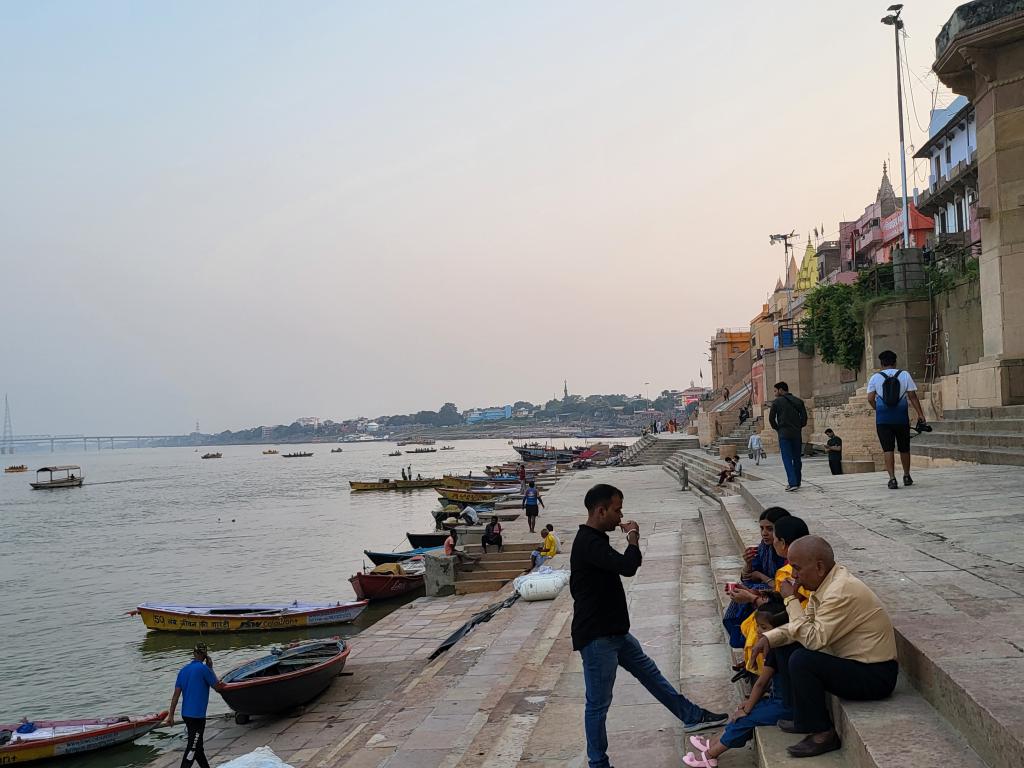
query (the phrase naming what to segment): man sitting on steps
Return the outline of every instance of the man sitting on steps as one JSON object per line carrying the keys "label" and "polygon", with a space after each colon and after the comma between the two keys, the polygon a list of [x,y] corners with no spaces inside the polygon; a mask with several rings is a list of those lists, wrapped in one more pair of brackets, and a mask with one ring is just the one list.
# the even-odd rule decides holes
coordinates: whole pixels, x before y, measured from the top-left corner
{"label": "man sitting on steps", "polygon": [[[846,568],[835,563],[833,551],[827,541],[817,536],[805,536],[793,542],[787,551],[794,577],[780,585],[790,623],[766,632],[754,647],[754,656],[774,649],[785,688],[791,692],[794,717],[792,721],[782,720],[777,724],[784,732],[807,734],[804,739],[787,750],[792,757],[811,757],[841,748],[841,742],[829,715],[826,692],[845,699],[866,701],[884,699],[892,693],[897,682],[898,666],[894,631],[891,621],[876,595]],[[799,586],[813,592],[805,609],[796,597]]]}

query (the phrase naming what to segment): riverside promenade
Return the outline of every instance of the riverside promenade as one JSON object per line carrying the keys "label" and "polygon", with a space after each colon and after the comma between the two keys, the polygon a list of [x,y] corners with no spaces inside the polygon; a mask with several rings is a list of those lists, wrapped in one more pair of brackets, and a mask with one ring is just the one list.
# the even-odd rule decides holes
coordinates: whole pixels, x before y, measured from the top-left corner
{"label": "riverside promenade", "polygon": [[[276,719],[255,718],[243,727],[226,718],[208,721],[205,750],[213,766],[266,744],[295,768],[430,768],[528,766],[586,766],[583,730],[584,687],[579,654],[572,652],[569,629],[573,604],[567,587],[556,600],[530,603],[520,600],[481,625],[434,661],[427,659],[440,642],[476,612],[511,595],[510,585],[500,592],[441,598],[422,598],[400,608],[354,639],[345,676],[299,716]],[[625,490],[624,516],[639,521],[644,562],[635,578],[625,580],[635,634],[671,681],[683,684],[686,694],[702,705],[722,711],[735,703],[707,546],[696,496],[685,491],[657,466],[576,472],[563,477],[544,497],[546,505],[539,522],[554,524],[566,551],[551,562],[552,567],[568,567],[568,550],[575,531],[585,519],[582,496],[596,482],[611,482]],[[678,765],[685,750],[680,724],[628,674],[620,674],[608,719],[611,759],[618,768]],[[180,763],[184,728],[174,727],[175,747],[152,762],[153,768],[169,768]],[[533,541],[522,518],[505,527],[508,542]],[[726,756],[722,767],[754,765],[750,749]],[[624,547],[624,535],[615,532],[613,542]]]}

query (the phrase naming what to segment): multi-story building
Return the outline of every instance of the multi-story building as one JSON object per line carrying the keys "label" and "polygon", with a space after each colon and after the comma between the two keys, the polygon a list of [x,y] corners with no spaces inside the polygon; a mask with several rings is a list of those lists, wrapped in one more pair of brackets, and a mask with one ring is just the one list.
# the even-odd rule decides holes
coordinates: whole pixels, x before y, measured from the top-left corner
{"label": "multi-story building", "polygon": [[[881,224],[883,241],[882,246],[881,261],[889,264],[892,260],[892,250],[903,248],[903,229],[905,216],[902,207],[884,219]],[[924,248],[928,246],[930,236],[934,230],[934,223],[931,217],[920,212],[912,201],[908,201],[908,206],[910,213],[909,228],[910,248]]]}
{"label": "multi-story building", "polygon": [[719,328],[710,343],[710,354],[713,386],[717,389],[733,386],[749,374],[751,361],[750,350],[751,339],[749,329],[729,329]]}
{"label": "multi-story building", "polygon": [[508,419],[512,418],[513,413],[511,404],[507,406],[482,409],[475,409],[466,412],[465,417],[466,424],[472,424],[484,421],[495,421]]}

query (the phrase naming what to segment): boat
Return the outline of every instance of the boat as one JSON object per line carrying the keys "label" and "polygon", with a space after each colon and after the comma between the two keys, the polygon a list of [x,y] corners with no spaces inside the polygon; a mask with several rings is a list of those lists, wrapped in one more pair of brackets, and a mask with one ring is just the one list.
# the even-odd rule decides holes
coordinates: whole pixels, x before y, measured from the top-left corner
{"label": "boat", "polygon": [[395,451],[387,454],[388,457],[397,457],[402,455],[402,451],[398,450]]}
{"label": "boat", "polygon": [[431,547],[421,547],[402,552],[375,552],[364,549],[364,554],[376,565],[381,565],[387,563],[398,563],[428,552],[435,551],[441,548],[441,546],[435,546]]}
{"label": "boat", "polygon": [[571,462],[577,458],[579,453],[587,449],[583,448],[568,448],[564,447],[560,449],[555,448],[551,446],[543,446],[537,443],[520,446],[513,446],[513,448],[524,460],[531,461],[541,460],[544,461]]}
{"label": "boat", "polygon": [[140,614],[146,627],[151,630],[182,632],[226,632],[261,631],[323,626],[351,622],[366,608],[366,601],[351,601],[331,603],[300,603],[296,601],[288,604],[192,605],[179,605],[155,603],[141,603],[130,615]]}
{"label": "boat", "polygon": [[414,548],[426,548],[442,546],[449,535],[447,531],[437,531],[429,533],[413,533],[407,532],[406,536],[410,544]]}
{"label": "boat", "polygon": [[444,485],[443,479],[437,478],[425,478],[414,480],[394,480],[386,478],[382,478],[376,482],[368,481],[349,481],[351,490],[357,491],[380,490],[407,490],[427,488],[436,488]]}
{"label": "boat", "polygon": [[454,450],[456,446],[441,446],[439,450],[443,451],[447,451]]}
{"label": "boat", "polygon": [[[42,467],[36,471],[36,482],[30,482],[32,489],[42,489],[80,487],[84,478],[78,465],[60,465],[62,466]],[[48,473],[48,479],[41,479],[42,473]],[[58,473],[58,477],[54,478],[54,473]]]}
{"label": "boat", "polygon": [[139,716],[124,716],[95,719],[33,721],[35,729],[29,733],[18,733],[17,729],[24,723],[4,725],[0,724],[0,735],[8,735],[10,739],[0,745],[0,764],[4,766],[82,753],[130,742],[156,728],[166,717],[167,711]]}
{"label": "boat", "polygon": [[432,439],[408,439],[402,440],[395,443],[399,446],[414,445],[424,445],[428,446],[436,444],[434,443],[436,442]]}
{"label": "boat", "polygon": [[486,476],[473,478],[450,476],[446,475],[441,479],[445,480],[445,488],[464,490],[489,490],[493,492],[508,493],[517,493],[521,490],[517,480],[513,486],[510,482],[499,483]]}
{"label": "boat", "polygon": [[248,722],[250,715],[272,715],[290,711],[314,699],[331,685],[344,668],[350,649],[343,639],[335,637],[330,639],[305,641],[272,650],[269,655],[248,662],[225,673],[215,689],[236,714],[235,723],[242,724]]}
{"label": "boat", "polygon": [[[508,495],[505,491],[500,493],[491,491],[483,492],[468,490],[449,488],[439,488],[435,490],[441,498],[443,504],[446,500],[451,501],[459,501],[469,503],[493,503],[504,500],[503,496]],[[516,488],[511,492],[518,493],[520,489]]]}
{"label": "boat", "polygon": [[343,453],[343,449],[341,448],[335,448],[330,451],[332,454],[337,453]]}
{"label": "boat", "polygon": [[398,563],[387,563],[376,566],[371,570],[353,575],[350,580],[357,597],[371,601],[377,601],[400,596],[420,589],[424,586],[425,568],[421,556]]}
{"label": "boat", "polygon": [[293,452],[295,453],[283,454],[282,457],[285,458],[306,458],[314,456],[313,452]]}
{"label": "boat", "polygon": [[201,456],[201,459],[218,459],[222,458],[222,452],[217,452],[215,453],[206,453]]}
{"label": "boat", "polygon": [[19,473],[28,471],[28,465],[12,465],[5,468],[5,473]]}
{"label": "boat", "polygon": [[263,456],[264,455],[278,455],[280,451],[272,449],[262,451]]}
{"label": "boat", "polygon": [[415,448],[411,450],[406,451],[407,454],[428,454],[437,452],[436,448],[421,447],[419,448]]}

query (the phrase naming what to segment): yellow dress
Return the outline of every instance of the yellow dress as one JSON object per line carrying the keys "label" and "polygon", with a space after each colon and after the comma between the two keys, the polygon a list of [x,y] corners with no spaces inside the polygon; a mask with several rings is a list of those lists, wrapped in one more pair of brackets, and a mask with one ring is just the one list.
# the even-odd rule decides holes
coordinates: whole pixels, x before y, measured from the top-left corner
{"label": "yellow dress", "polygon": [[[745,636],[744,655],[744,662],[747,670],[755,674],[759,675],[763,669],[763,656],[758,656],[755,660],[752,656],[753,648],[760,636],[756,623],[756,609],[741,623],[741,631]],[[775,575],[774,590],[779,591],[781,584],[787,579],[792,577],[792,567],[788,562],[778,569]],[[800,602],[805,605],[811,593],[801,587],[797,593]]]}

